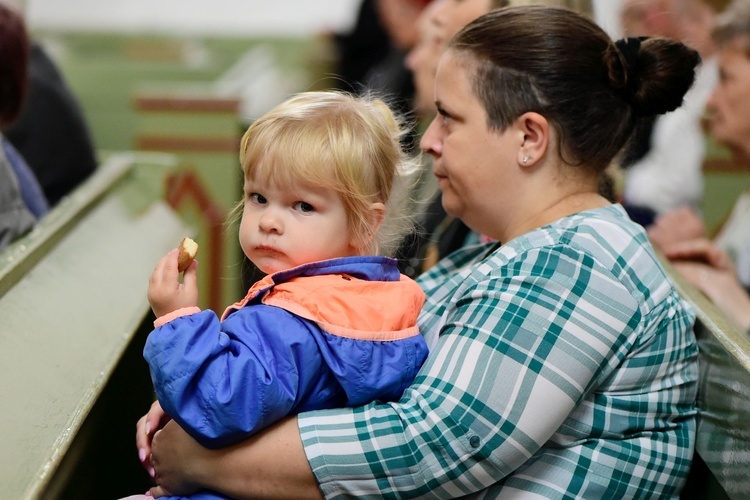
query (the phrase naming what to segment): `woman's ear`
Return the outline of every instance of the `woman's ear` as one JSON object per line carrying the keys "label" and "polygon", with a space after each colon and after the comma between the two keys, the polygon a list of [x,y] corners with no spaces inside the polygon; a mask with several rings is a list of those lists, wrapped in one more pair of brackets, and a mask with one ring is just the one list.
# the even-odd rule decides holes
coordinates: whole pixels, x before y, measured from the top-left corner
{"label": "woman's ear", "polygon": [[373,202],[370,206],[364,231],[354,236],[353,246],[361,251],[368,251],[372,248],[376,249],[377,245],[373,245],[375,239],[383,223],[385,216],[385,205],[381,202]]}
{"label": "woman's ear", "polygon": [[545,117],[538,113],[534,112],[526,112],[516,120],[516,125],[523,135],[522,145],[519,149],[517,160],[519,164],[524,167],[533,165],[546,154],[550,139],[550,128],[549,123]]}

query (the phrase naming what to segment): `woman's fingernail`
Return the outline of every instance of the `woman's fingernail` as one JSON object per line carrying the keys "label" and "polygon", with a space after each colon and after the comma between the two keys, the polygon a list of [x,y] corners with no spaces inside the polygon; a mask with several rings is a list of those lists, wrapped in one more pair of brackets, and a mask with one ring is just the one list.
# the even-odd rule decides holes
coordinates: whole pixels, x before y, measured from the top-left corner
{"label": "woman's fingernail", "polygon": [[145,427],[145,431],[146,435],[149,435],[150,433],[150,423],[147,422]]}
{"label": "woman's fingernail", "polygon": [[145,449],[140,448],[138,452],[139,458],[141,462],[144,462],[146,458],[146,453]]}
{"label": "woman's fingernail", "polygon": [[153,468],[154,467],[148,467],[148,469],[147,469],[150,476],[153,478],[155,477],[155,472]]}

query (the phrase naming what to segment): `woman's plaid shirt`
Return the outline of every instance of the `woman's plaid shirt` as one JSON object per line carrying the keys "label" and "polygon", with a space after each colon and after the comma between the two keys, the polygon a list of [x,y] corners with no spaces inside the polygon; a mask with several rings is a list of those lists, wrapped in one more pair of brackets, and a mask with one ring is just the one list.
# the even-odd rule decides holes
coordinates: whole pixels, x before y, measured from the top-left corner
{"label": "woman's plaid shirt", "polygon": [[647,498],[676,497],[689,469],[694,442],[697,377],[697,348],[692,330],[694,311],[679,297],[654,254],[641,227],[631,222],[620,206],[616,205],[570,216],[522,236],[496,249],[488,245],[461,250],[443,261],[419,280],[428,297],[419,324],[432,352],[417,378],[399,402],[301,414],[298,420],[305,451],[322,490],[327,497],[517,498]]}

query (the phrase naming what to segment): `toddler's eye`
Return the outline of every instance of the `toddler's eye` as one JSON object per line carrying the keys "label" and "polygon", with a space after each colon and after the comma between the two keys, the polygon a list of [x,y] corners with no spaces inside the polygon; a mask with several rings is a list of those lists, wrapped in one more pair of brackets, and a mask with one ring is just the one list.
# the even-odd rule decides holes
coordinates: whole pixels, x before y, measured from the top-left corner
{"label": "toddler's eye", "polygon": [[264,196],[258,193],[250,193],[249,196],[251,202],[258,204],[263,204],[267,203],[267,201]]}
{"label": "toddler's eye", "polygon": [[313,206],[312,205],[308,203],[303,201],[300,201],[295,203],[295,209],[305,213],[313,212],[315,210]]}

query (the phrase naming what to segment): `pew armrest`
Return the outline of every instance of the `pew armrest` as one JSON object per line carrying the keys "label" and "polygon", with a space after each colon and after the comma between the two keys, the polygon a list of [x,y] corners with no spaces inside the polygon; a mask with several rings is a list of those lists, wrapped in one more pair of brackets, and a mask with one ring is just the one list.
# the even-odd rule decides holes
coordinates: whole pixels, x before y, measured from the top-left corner
{"label": "pew armrest", "polygon": [[4,438],[0,450],[0,483],[6,498],[37,498],[46,486],[135,332],[149,311],[146,293],[148,278],[157,260],[173,247],[188,231],[183,222],[157,196],[146,202],[142,196],[152,188],[140,185],[144,179],[137,173],[139,168],[147,168],[136,155],[114,155],[101,165],[95,174],[42,220],[35,230],[0,253],[0,393],[4,407],[0,415],[0,431]]}
{"label": "pew armrest", "polygon": [[748,498],[750,494],[750,483],[747,479],[747,472],[750,462],[750,342],[747,335],[735,326],[699,291],[686,282],[669,264],[665,263],[682,296],[692,303],[696,312],[695,334],[699,345],[699,355],[700,371],[698,401],[698,420],[696,442],[696,452],[729,498]]}

